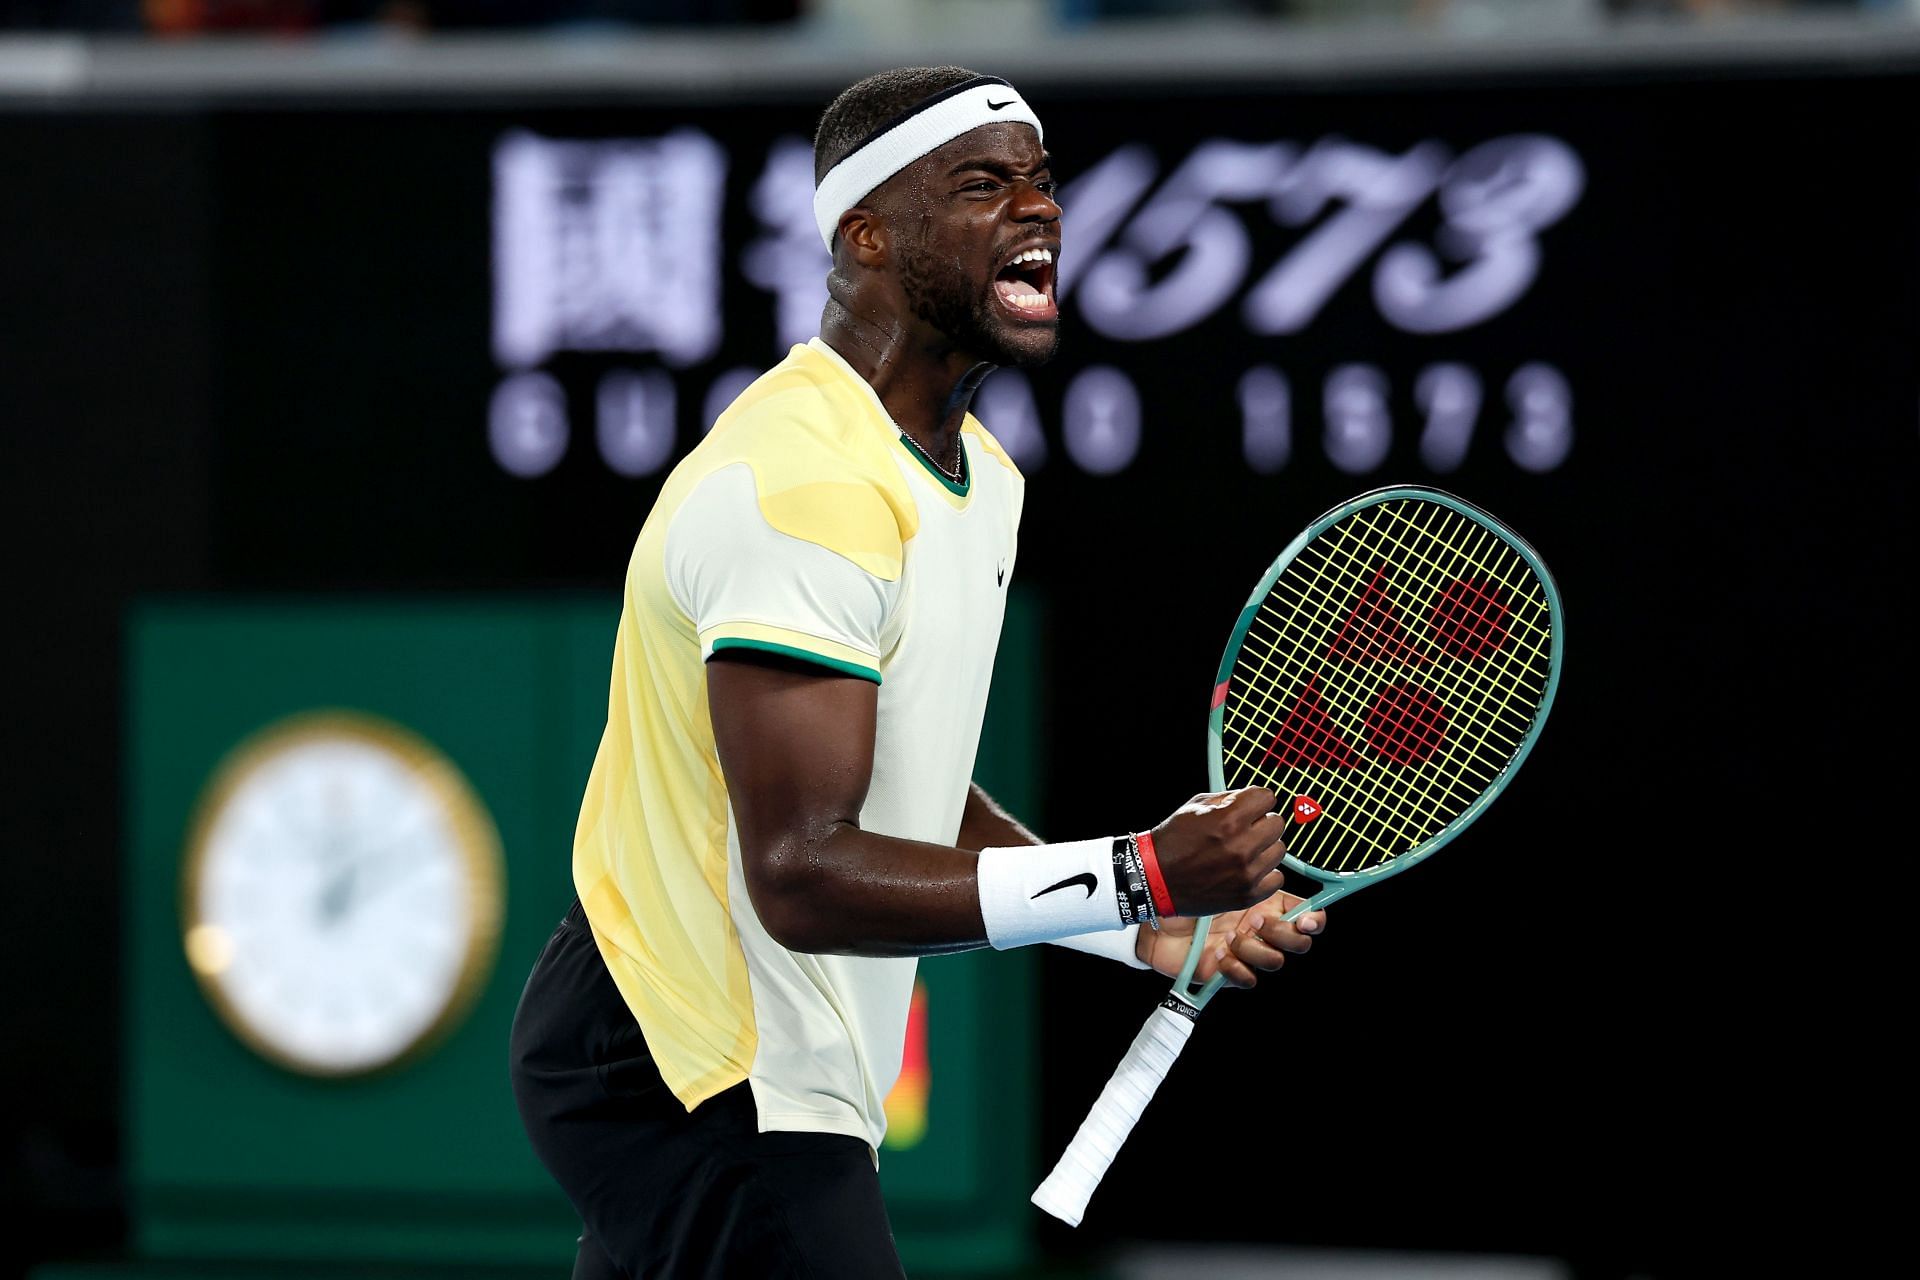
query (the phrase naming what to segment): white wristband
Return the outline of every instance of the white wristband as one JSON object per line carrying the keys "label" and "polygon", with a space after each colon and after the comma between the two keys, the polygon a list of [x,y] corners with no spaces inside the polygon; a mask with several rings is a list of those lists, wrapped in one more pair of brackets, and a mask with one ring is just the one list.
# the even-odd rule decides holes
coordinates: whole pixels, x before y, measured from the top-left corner
{"label": "white wristband", "polygon": [[1119,931],[1124,924],[1116,888],[1112,836],[1069,843],[983,849],[978,855],[977,880],[982,916],[990,944],[997,950],[1072,937],[1094,931]]}
{"label": "white wristband", "polygon": [[1056,945],[1088,954],[1114,960],[1136,969],[1146,970],[1152,967],[1138,957],[1138,926],[1132,929],[1088,933],[1053,940]]}

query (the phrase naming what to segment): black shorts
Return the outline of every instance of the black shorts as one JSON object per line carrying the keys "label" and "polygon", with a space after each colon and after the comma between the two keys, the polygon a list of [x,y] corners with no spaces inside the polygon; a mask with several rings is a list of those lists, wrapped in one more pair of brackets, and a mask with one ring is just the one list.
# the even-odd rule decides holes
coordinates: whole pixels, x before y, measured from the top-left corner
{"label": "black shorts", "polygon": [[903,1277],[870,1150],[864,1140],[833,1134],[758,1131],[756,1110],[747,1084],[732,1087],[688,1112],[665,1086],[633,1017],[602,962],[577,901],[549,940],[523,991],[511,1034],[511,1078],[520,1115],[536,1153],[580,1214],[584,1225],[574,1280],[732,1277],[861,1280]]}

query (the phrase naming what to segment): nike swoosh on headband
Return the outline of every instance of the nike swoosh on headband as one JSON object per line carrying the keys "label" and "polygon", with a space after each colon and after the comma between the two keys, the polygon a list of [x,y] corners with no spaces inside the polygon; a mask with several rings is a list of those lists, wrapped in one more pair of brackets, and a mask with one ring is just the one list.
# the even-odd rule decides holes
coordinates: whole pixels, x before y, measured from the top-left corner
{"label": "nike swoosh on headband", "polygon": [[[1019,91],[999,77],[973,78],[933,95],[885,122],[849,151],[817,182],[812,203],[815,222],[823,243],[831,252],[841,216],[884,182],[916,160],[974,128],[988,124],[1025,123],[1035,130],[1036,138],[1045,143],[1041,123]],[[991,96],[997,90],[1011,96],[998,100]]]}

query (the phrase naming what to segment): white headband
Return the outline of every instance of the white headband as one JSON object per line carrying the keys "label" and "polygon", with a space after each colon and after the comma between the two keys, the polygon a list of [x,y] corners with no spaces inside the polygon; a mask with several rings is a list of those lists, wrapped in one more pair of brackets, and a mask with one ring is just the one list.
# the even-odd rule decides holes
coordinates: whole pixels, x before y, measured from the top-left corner
{"label": "white headband", "polygon": [[887,123],[841,159],[818,184],[813,201],[816,224],[830,252],[841,215],[907,165],[955,138],[984,125],[1013,121],[1028,124],[1044,139],[1040,121],[1022,97],[1007,82],[995,77],[982,77],[961,83],[916,105],[908,113]]}

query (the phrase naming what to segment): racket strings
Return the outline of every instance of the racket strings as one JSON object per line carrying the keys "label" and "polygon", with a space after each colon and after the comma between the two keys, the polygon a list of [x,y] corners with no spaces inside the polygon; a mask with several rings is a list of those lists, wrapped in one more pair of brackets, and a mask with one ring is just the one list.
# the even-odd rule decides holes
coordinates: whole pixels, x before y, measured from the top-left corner
{"label": "racket strings", "polygon": [[[1426,566],[1429,586],[1434,577],[1451,574],[1454,568],[1434,558],[1422,545],[1410,544],[1403,535],[1393,535],[1371,545],[1366,558],[1352,555],[1352,541],[1335,543],[1325,549],[1326,556],[1344,556],[1347,566],[1357,571],[1368,569],[1384,574],[1384,566],[1366,563],[1380,554],[1392,555],[1403,568]],[[1531,593],[1537,600],[1537,582],[1521,561],[1521,579],[1517,581],[1498,572],[1492,563],[1467,559],[1463,551],[1459,554],[1468,566],[1480,570],[1487,581],[1518,596]],[[1531,617],[1517,619],[1534,637],[1524,642],[1538,658],[1545,659],[1545,647],[1550,641],[1550,633]],[[1508,558],[1518,561],[1506,544],[1474,522],[1455,517],[1450,524],[1481,533],[1481,544],[1490,542]],[[1413,526],[1401,513],[1385,513],[1415,529],[1427,547],[1439,538],[1429,527]],[[1369,523],[1365,532],[1379,534],[1391,532]],[[1335,608],[1345,602],[1324,598],[1321,602]],[[1470,580],[1454,577],[1450,587]],[[1350,519],[1361,519],[1370,513],[1364,512]],[[1483,586],[1477,589],[1481,596],[1487,595]]]}
{"label": "racket strings", "polygon": [[1237,767],[1231,786],[1259,781],[1286,796],[1306,794],[1318,801],[1322,816],[1293,832],[1288,850],[1304,861],[1335,870],[1362,870],[1413,848],[1467,809],[1496,779],[1524,740],[1546,688],[1552,627],[1545,595],[1533,571],[1503,537],[1437,503],[1403,499],[1366,508],[1335,525],[1303,549],[1261,602],[1234,663],[1224,718],[1223,757]]}
{"label": "racket strings", "polygon": [[[1299,750],[1297,730],[1292,741],[1284,730],[1253,763],[1260,776],[1278,789],[1292,790],[1277,781],[1282,766],[1358,769],[1364,764],[1334,725],[1311,676],[1292,716],[1309,720],[1316,751],[1309,753]],[[1382,859],[1417,841],[1420,833],[1406,831],[1402,822],[1419,822],[1419,816],[1410,806],[1402,804],[1389,809],[1377,807],[1377,818],[1393,839],[1384,843],[1346,825],[1341,818],[1343,808],[1337,804],[1327,820],[1374,850]],[[1393,722],[1403,719],[1410,702],[1400,689],[1381,690],[1368,714],[1366,727],[1373,746],[1405,744],[1408,738],[1404,725]],[[1439,729],[1439,715],[1423,715],[1424,738],[1430,743]],[[1347,702],[1354,702],[1360,692],[1347,681],[1340,681]],[[1271,690],[1261,701],[1271,710]]]}
{"label": "racket strings", "polygon": [[[1431,835],[1434,824],[1431,820],[1437,801],[1431,785],[1398,798],[1390,794],[1371,800],[1377,832],[1348,827],[1341,817],[1347,809],[1324,786],[1316,793],[1329,806],[1327,820],[1364,848],[1363,865],[1394,856]],[[1366,726],[1380,757],[1405,766],[1430,753],[1446,728],[1445,712],[1421,691],[1410,698],[1401,690],[1394,690],[1397,701],[1375,702]],[[1261,760],[1249,761],[1234,753],[1256,776],[1279,791],[1298,793],[1302,788],[1281,780],[1282,770],[1273,763],[1271,749]],[[1440,778],[1446,782],[1439,800],[1455,800],[1454,809],[1463,808],[1479,790],[1465,781],[1429,771],[1429,779]],[[1359,763],[1350,756],[1340,759],[1312,758],[1296,761],[1301,767],[1324,766],[1354,770]],[[1376,779],[1362,773],[1360,784],[1339,789],[1354,792],[1359,799]],[[1419,708],[1420,724],[1411,731],[1406,723],[1408,707]],[[1301,856],[1311,856],[1299,837],[1292,845]],[[1353,848],[1335,865],[1343,869],[1352,859]],[[1325,827],[1309,834],[1326,835]],[[1492,775],[1479,774],[1483,781]]]}
{"label": "racket strings", "polygon": [[[1281,732],[1274,735],[1253,772],[1277,791],[1295,791],[1280,782],[1281,766],[1357,768],[1360,762],[1353,748],[1338,731],[1320,694],[1320,679],[1330,674],[1334,692],[1350,701],[1359,696],[1354,671],[1336,666],[1325,672],[1309,674]],[[1297,679],[1301,656],[1315,652],[1322,635],[1296,637],[1299,649],[1281,660],[1287,669],[1269,674],[1269,666],[1282,653],[1280,642],[1288,631],[1284,620],[1275,615],[1276,629],[1244,691],[1257,703],[1258,711],[1270,716]],[[1352,594],[1343,586],[1328,586],[1323,582],[1333,562],[1330,553],[1336,544],[1329,540],[1318,558],[1304,561],[1312,572],[1300,574],[1296,585],[1305,596],[1325,598],[1320,620],[1344,603],[1333,598]],[[1331,816],[1322,804],[1319,819],[1340,830],[1356,844],[1366,844],[1382,860],[1398,852],[1398,843],[1385,843],[1345,821],[1346,806],[1339,805]],[[1360,609],[1370,607],[1377,612],[1368,619],[1377,625],[1379,602],[1370,601],[1364,589],[1352,615],[1348,616],[1335,640],[1336,647],[1348,636]],[[1265,726],[1256,726],[1251,720],[1241,728],[1252,732],[1256,743],[1267,736]],[[1309,754],[1293,750],[1303,737],[1313,750]],[[1378,813],[1379,824],[1386,825],[1390,814]],[[1290,749],[1288,758],[1277,754],[1283,744]]]}
{"label": "racket strings", "polygon": [[[1373,728],[1371,745],[1376,749],[1376,760],[1356,779],[1349,779],[1370,806],[1378,806],[1381,798],[1364,795],[1368,788],[1379,790],[1384,782],[1396,782],[1404,788],[1406,780],[1381,777],[1389,763],[1402,763],[1409,755],[1422,753],[1419,745],[1409,747],[1409,739],[1424,739],[1429,747],[1436,736],[1441,715],[1424,686],[1412,691],[1404,686],[1390,686],[1377,698],[1370,718]],[[1383,809],[1380,815],[1398,849],[1374,840],[1365,842],[1381,857],[1393,856],[1429,834],[1422,821],[1433,809],[1432,782],[1444,777],[1453,787],[1462,803],[1469,802],[1482,788],[1464,784],[1478,774],[1484,786],[1494,774],[1468,768],[1469,779],[1457,780],[1446,776],[1445,771],[1429,772],[1426,787],[1407,790],[1402,802],[1390,812]],[[1340,561],[1343,550],[1348,561],[1373,562],[1381,551],[1381,527],[1373,526],[1365,531],[1376,536],[1359,539],[1365,554],[1354,552],[1352,542],[1345,547],[1335,543],[1333,561]],[[1350,866],[1357,849],[1361,834],[1347,827],[1343,834],[1351,838],[1346,848],[1324,851],[1321,860],[1340,870]],[[1454,704],[1461,703],[1461,673],[1456,671],[1446,683],[1446,693]],[[1439,563],[1429,556],[1430,570],[1424,586],[1431,589],[1436,571],[1452,567]],[[1459,745],[1467,740],[1467,735],[1456,735],[1448,763],[1459,764]],[[1406,710],[1418,707],[1422,723],[1417,728],[1406,723]],[[1409,817],[1422,826],[1410,831],[1390,819]],[[1421,672],[1430,683],[1440,683],[1433,678],[1441,673],[1428,670]],[[1306,843],[1297,837],[1293,844],[1298,848]],[[1369,855],[1362,865],[1379,860]],[[1381,734],[1382,725],[1390,728],[1392,732]],[[1474,551],[1480,551],[1485,542],[1483,538]],[[1377,572],[1373,582],[1377,590],[1379,579]],[[1451,548],[1457,552],[1465,549],[1456,545]],[[1338,859],[1331,855],[1336,852],[1342,854]],[[1396,743],[1401,745],[1401,750],[1394,750]],[[1317,837],[1324,832],[1312,832]]]}
{"label": "racket strings", "polygon": [[[1417,694],[1400,687],[1391,687],[1383,693],[1383,701],[1369,714],[1370,735],[1377,747],[1385,740],[1383,754],[1399,763],[1411,763],[1411,757],[1427,756],[1439,735],[1444,714],[1422,690]],[[1324,766],[1354,767],[1359,763],[1328,721],[1318,701],[1317,678],[1311,676],[1296,709],[1262,759],[1274,757],[1276,747],[1291,737],[1296,748],[1302,738],[1307,739],[1308,751],[1292,753],[1299,763]],[[1407,713],[1416,713],[1420,722],[1415,733],[1408,734]],[[1311,731],[1303,733],[1298,721],[1304,718],[1313,726]],[[1350,698],[1358,691],[1350,682],[1346,692]],[[1405,744],[1408,737],[1416,738],[1416,744]],[[1391,727],[1395,732],[1383,734],[1381,729]],[[1301,708],[1310,713],[1303,717],[1298,713]],[[1395,738],[1403,744],[1396,750]],[[1379,581],[1377,574],[1369,590]],[[1343,635],[1351,628],[1351,617]]]}
{"label": "racket strings", "polygon": [[[1310,643],[1309,637],[1301,630],[1301,615],[1311,616],[1315,605],[1330,609],[1339,607],[1337,596],[1317,587],[1318,599],[1297,596],[1288,600],[1287,583],[1284,579],[1275,585],[1257,620],[1268,624],[1271,634],[1255,634],[1276,647],[1283,642],[1304,646]],[[1487,657],[1486,651],[1474,655],[1455,675],[1455,680],[1472,680],[1481,674],[1477,665]],[[1352,657],[1340,652],[1340,637],[1336,638],[1330,657]],[[1537,646],[1527,645],[1533,656],[1544,660],[1545,656]],[[1367,652],[1380,653],[1386,646],[1368,645]],[[1375,589],[1371,581],[1362,593],[1363,599]],[[1274,605],[1276,601],[1289,605],[1284,613]],[[1448,599],[1438,608],[1452,605],[1454,600]],[[1350,620],[1342,629],[1343,634],[1351,629]],[[1394,636],[1394,648],[1403,643]],[[1337,554],[1343,549],[1334,547],[1332,554]],[[1374,581],[1378,581],[1380,571],[1376,569]],[[1427,655],[1416,654],[1423,663]],[[1449,586],[1449,593],[1461,594]]]}
{"label": "racket strings", "polygon": [[[1443,776],[1451,783],[1458,781],[1464,790],[1476,793],[1492,781],[1493,773],[1483,774],[1459,760],[1459,745],[1467,741],[1470,731],[1479,726],[1481,742],[1487,737],[1487,725],[1477,725],[1471,716],[1465,726],[1466,732],[1456,733],[1441,768],[1427,776],[1427,785],[1411,797],[1418,808],[1433,812],[1432,783]],[[1451,521],[1451,537],[1444,537],[1430,525],[1437,508],[1426,509],[1427,524],[1420,532],[1441,541],[1447,548],[1484,568],[1491,568],[1484,559],[1488,536],[1473,522]],[[1458,663],[1421,673],[1428,681],[1442,685],[1441,693],[1457,708],[1468,705],[1462,681],[1471,669]],[[1393,753],[1375,741],[1380,758],[1360,783],[1368,793],[1393,793],[1385,770],[1389,759],[1401,764],[1413,763],[1403,758],[1406,753]],[[1435,588],[1435,578],[1450,567],[1429,557],[1420,557],[1428,562],[1428,571],[1417,587],[1422,596]],[[1430,695],[1424,686],[1418,686],[1421,706],[1431,709]],[[1472,553],[1464,546],[1453,545],[1456,538],[1473,540]],[[1375,539],[1367,548],[1369,554],[1378,554],[1383,550]],[[1465,579],[1455,577],[1443,593]],[[1396,694],[1406,689],[1407,685],[1392,686]],[[1403,539],[1395,550],[1407,552]],[[1350,853],[1335,869],[1343,869]],[[1445,766],[1456,765],[1456,771],[1450,772]],[[1369,533],[1382,533],[1380,528],[1372,528]],[[1480,787],[1467,785],[1477,779]],[[1424,838],[1427,832],[1421,831],[1416,838]]]}
{"label": "racket strings", "polygon": [[[1277,584],[1274,592],[1262,613],[1272,625],[1272,635],[1268,638],[1276,646],[1284,640],[1290,640],[1295,646],[1310,645],[1310,641],[1303,631],[1298,618],[1282,618],[1270,603],[1274,597],[1286,598],[1288,584],[1284,580]],[[1323,588],[1317,588],[1317,599],[1297,598],[1293,614],[1309,612],[1311,606],[1316,605],[1326,609],[1339,607],[1337,594],[1330,593]],[[1478,666],[1462,666],[1452,674],[1451,682],[1456,687],[1464,681],[1476,678],[1481,673]],[[1350,550],[1335,548],[1336,553],[1343,551],[1351,563],[1354,559]],[[1359,669],[1349,664],[1345,669],[1350,673]],[[1477,654],[1476,659],[1484,659],[1486,654]],[[1342,656],[1336,651],[1333,656]],[[1350,674],[1349,686],[1353,678]]]}
{"label": "racket strings", "polygon": [[[1403,761],[1411,754],[1427,754],[1439,728],[1439,714],[1423,689],[1416,693],[1396,686],[1382,701],[1377,701],[1371,718],[1373,746],[1386,748],[1361,778],[1367,785],[1379,781],[1379,775],[1389,762]],[[1368,531],[1377,536],[1360,539],[1361,552],[1353,551],[1353,542],[1344,547],[1335,542],[1332,549],[1337,553],[1344,551],[1347,560],[1373,561],[1380,549],[1382,528],[1375,526]],[[1447,681],[1449,698],[1456,703],[1460,702],[1460,673],[1456,672],[1454,679]],[[1401,843],[1410,843],[1425,832],[1398,832]],[[1407,723],[1407,711],[1418,708],[1420,723],[1412,726]],[[1376,571],[1372,584],[1377,595],[1381,579]],[[1315,578],[1324,578],[1327,564],[1321,564]],[[1438,672],[1427,671],[1423,673],[1431,683]],[[1457,747],[1465,738],[1455,738],[1456,749],[1452,754],[1459,755]],[[1336,553],[1329,563],[1336,563],[1343,557]],[[1353,850],[1348,849],[1346,860],[1350,864]],[[1468,800],[1475,789],[1468,788],[1465,793]],[[1399,751],[1392,750],[1396,742],[1402,745]],[[1451,566],[1436,564],[1434,568],[1443,569]],[[1363,601],[1369,593],[1363,589],[1361,595]],[[1383,725],[1392,731],[1382,735]],[[1447,628],[1438,628],[1443,635],[1448,634]],[[1355,620],[1349,615],[1348,626]],[[1427,585],[1432,585],[1430,572]],[[1389,647],[1379,646],[1376,652]],[[1303,843],[1296,838],[1295,845]]]}
{"label": "racket strings", "polygon": [[[1479,781],[1467,803],[1485,791],[1512,758],[1525,736],[1524,726],[1512,739],[1496,733],[1494,727],[1525,688],[1524,672],[1517,679],[1512,665],[1520,650],[1518,645],[1501,659],[1497,668],[1484,651],[1471,662],[1462,661],[1440,671],[1442,692],[1460,706],[1465,704],[1466,680],[1470,673],[1477,692],[1500,699],[1492,715],[1468,717],[1461,732],[1454,735],[1436,769],[1427,774],[1416,801],[1421,808],[1437,815],[1442,808],[1433,793],[1437,780]],[[1509,544],[1473,521],[1452,521],[1453,536],[1445,537],[1442,544],[1488,569],[1497,564],[1504,575],[1508,571],[1506,561],[1519,559]],[[1525,719],[1529,723],[1545,692],[1543,678],[1528,704]],[[1389,795],[1393,788],[1382,764],[1371,781]],[[1436,562],[1422,580],[1422,591],[1430,589],[1445,566]],[[1421,531],[1440,536],[1432,527],[1437,508],[1428,508]],[[1352,857],[1349,849],[1332,868],[1345,871]],[[1444,597],[1466,578],[1456,577],[1441,590]],[[1469,767],[1469,760],[1486,763],[1487,772]],[[1484,684],[1478,679],[1482,672],[1492,673]],[[1383,511],[1383,517],[1390,518],[1396,513]]]}

